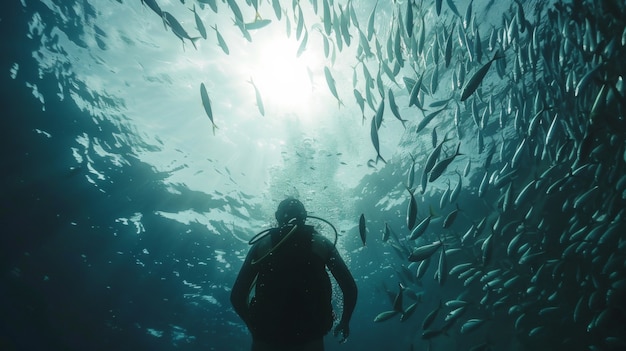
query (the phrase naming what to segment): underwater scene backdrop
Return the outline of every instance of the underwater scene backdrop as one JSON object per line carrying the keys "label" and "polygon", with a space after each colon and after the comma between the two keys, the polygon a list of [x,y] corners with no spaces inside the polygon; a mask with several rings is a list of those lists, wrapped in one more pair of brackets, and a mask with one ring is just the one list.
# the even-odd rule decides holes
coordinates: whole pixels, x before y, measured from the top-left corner
{"label": "underwater scene backdrop", "polygon": [[[301,199],[310,214],[332,222],[339,231],[337,246],[356,279],[360,295],[346,344],[327,336],[326,350],[626,350],[626,193],[625,137],[626,5],[622,1],[366,0],[7,0],[0,7],[0,75],[2,127],[0,350],[248,350],[251,338],[229,303],[230,289],[255,234],[273,225],[276,205],[288,195]],[[308,221],[332,239],[333,229],[322,221]],[[335,308],[341,310],[340,293],[336,287]]]}

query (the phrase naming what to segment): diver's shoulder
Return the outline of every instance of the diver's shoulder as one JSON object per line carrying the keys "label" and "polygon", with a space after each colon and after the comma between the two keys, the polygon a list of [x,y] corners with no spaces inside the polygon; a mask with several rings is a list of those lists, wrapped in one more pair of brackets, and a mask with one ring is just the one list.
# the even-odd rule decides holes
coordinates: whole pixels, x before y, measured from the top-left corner
{"label": "diver's shoulder", "polygon": [[322,235],[315,231],[311,239],[312,250],[320,256],[325,260],[329,259],[332,254],[334,247],[333,243],[329,239]]}

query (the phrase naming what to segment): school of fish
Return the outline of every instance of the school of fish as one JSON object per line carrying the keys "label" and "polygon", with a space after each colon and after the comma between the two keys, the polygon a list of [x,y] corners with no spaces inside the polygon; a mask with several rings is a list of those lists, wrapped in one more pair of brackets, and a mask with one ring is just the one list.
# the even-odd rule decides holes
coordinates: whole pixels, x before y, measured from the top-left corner
{"label": "school of fish", "polygon": [[[509,330],[526,349],[626,350],[626,192],[626,120],[623,115],[626,108],[626,4],[619,1],[512,1],[495,26],[481,26],[473,1],[465,2],[465,11],[460,11],[453,0],[418,0],[392,1],[391,18],[381,18],[379,2],[323,0],[289,1],[271,0],[275,21],[286,21],[288,34],[293,20],[300,43],[299,55],[307,47],[309,32],[315,25],[324,41],[324,54],[330,62],[324,69],[327,86],[341,107],[352,94],[363,120],[371,116],[370,137],[373,149],[370,167],[398,167],[403,175],[393,195],[407,198],[406,221],[399,226],[394,218],[380,218],[384,213],[363,213],[357,224],[362,244],[381,245],[398,254],[398,290],[390,293],[390,309],[372,317],[375,323],[393,320],[420,325],[414,344],[425,342],[436,350],[439,338],[462,338],[482,332],[481,341],[467,347],[472,350],[497,349],[499,341],[485,330],[490,323]],[[191,36],[172,15],[160,9],[157,0],[141,0],[184,42],[206,39],[206,30],[198,14],[207,4],[213,12],[230,16],[245,39],[250,40],[249,30],[260,30],[273,21],[259,16],[260,1],[198,1],[200,9],[192,8],[199,36]],[[358,45],[351,94],[338,90],[331,67],[344,46]],[[384,123],[399,123],[404,127],[406,139],[412,141],[403,155],[381,155],[379,132]],[[422,284],[430,267],[437,284],[447,288],[436,304],[426,306]],[[206,87],[201,84],[201,99],[215,132],[214,117]],[[372,243],[372,224],[385,222],[382,241]],[[304,23],[303,6],[310,6],[322,23]],[[253,7],[258,16],[246,24],[239,6]],[[225,56],[229,48],[216,26],[212,26]],[[262,93],[254,86],[258,109],[263,116]],[[356,7],[370,9],[368,18],[358,17]],[[390,25],[388,31],[377,31],[377,21]]]}

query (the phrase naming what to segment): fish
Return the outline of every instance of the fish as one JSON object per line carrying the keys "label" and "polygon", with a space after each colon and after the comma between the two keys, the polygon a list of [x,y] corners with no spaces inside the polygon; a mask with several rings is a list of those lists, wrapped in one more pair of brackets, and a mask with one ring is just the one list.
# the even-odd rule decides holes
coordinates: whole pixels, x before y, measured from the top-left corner
{"label": "fish", "polygon": [[329,0],[322,0],[323,10],[323,16],[324,28],[326,35],[330,36],[332,28],[332,26],[330,12]]}
{"label": "fish", "polygon": [[411,166],[407,175],[407,183],[406,187],[410,189],[413,188],[414,181],[415,175],[415,159],[412,154],[411,156],[412,162]]}
{"label": "fish", "polygon": [[354,95],[357,103],[360,108],[362,115],[362,121],[366,120],[365,119],[364,108],[365,100],[359,90],[355,89],[354,88],[353,93]]}
{"label": "fish", "polygon": [[389,238],[391,233],[391,229],[388,223],[386,221],[385,224],[385,228],[383,232],[382,242],[387,242]]}
{"label": "fish", "polygon": [[251,76],[248,82],[249,83],[252,85],[255,91],[256,102],[258,109],[262,116],[266,115],[265,114],[265,111],[261,95],[259,91],[252,78]]}
{"label": "fish", "polygon": [[466,311],[467,307],[468,306],[462,306],[458,308],[457,308],[452,311],[448,313],[444,319],[445,322],[455,321]]}
{"label": "fish", "polygon": [[[350,46],[351,42],[351,36],[349,28],[350,24],[350,19],[349,15],[346,15],[341,6],[339,6],[340,14],[340,26],[341,32],[343,39],[347,46]],[[347,3],[346,6],[347,8]]]}
{"label": "fish", "polygon": [[301,7],[299,3],[298,4],[298,13],[296,27],[296,39],[300,39],[301,36],[304,29],[304,15]]}
{"label": "fish", "polygon": [[211,8],[213,12],[217,13],[218,12],[216,0],[199,0],[197,1],[204,4],[208,4],[210,8]]}
{"label": "fish", "polygon": [[423,219],[420,223],[415,226],[410,235],[409,240],[416,240],[424,234],[433,216],[432,214]]}
{"label": "fish", "polygon": [[428,329],[432,324],[437,316],[442,307],[443,306],[441,301],[439,301],[439,305],[428,314],[424,319],[422,325],[422,329],[424,330],[428,330]]}
{"label": "fish", "polygon": [[446,2],[448,6],[453,13],[460,18],[462,17],[457,8],[453,0],[446,0]]}
{"label": "fish", "polygon": [[[415,105],[419,107],[422,105],[419,101],[419,92],[421,88],[423,76],[423,73],[411,87],[410,92],[409,103],[409,107]],[[407,79],[406,78],[405,81],[405,85],[407,81]],[[407,83],[407,87],[408,89],[408,85]]]}
{"label": "fish", "polygon": [[449,203],[455,203],[457,200],[459,196],[463,186],[462,183],[462,179],[461,175],[457,171],[458,178],[459,178],[457,183],[453,190],[450,192],[449,199]]}
{"label": "fish", "polygon": [[236,4],[236,0],[226,0],[227,3],[234,15],[237,22],[245,23],[244,22],[244,21],[242,13],[237,3]]}
{"label": "fish", "polygon": [[423,119],[419,122],[416,128],[416,133],[418,133],[422,130],[437,116],[442,112],[447,109],[447,106],[444,106],[444,107],[436,111],[432,112],[427,115],[425,115]]}
{"label": "fish", "polygon": [[428,183],[428,176],[429,174],[426,168],[424,168],[423,172],[422,170],[422,175],[420,179],[421,179],[420,183],[421,187],[421,194],[424,194]]}
{"label": "fish", "polygon": [[443,228],[446,229],[450,228],[450,227],[454,222],[457,216],[459,211],[458,204],[456,205],[456,209],[452,211],[448,214],[444,220],[443,224]]}
{"label": "fish", "polygon": [[201,98],[204,109],[212,124],[213,133],[215,136],[215,129],[217,129],[217,127],[214,121],[212,109],[210,100],[204,83],[201,83],[200,88]]}
{"label": "fish", "polygon": [[[485,64],[477,71],[474,74],[469,80],[463,89],[461,93],[460,101],[464,101],[475,92],[478,87],[482,82],[490,67],[493,62],[498,59],[504,58],[504,55],[500,54],[500,51],[497,51],[494,55],[492,59]],[[470,4],[471,7],[471,1]]]}
{"label": "fish", "polygon": [[340,106],[344,104],[343,103],[339,97],[336,87],[336,84],[334,79],[328,67],[329,66],[324,66],[324,70],[325,76],[329,89],[334,97],[336,98]]}
{"label": "fish", "polygon": [[384,113],[384,108],[385,104],[384,101],[384,97],[380,102],[375,115],[376,125],[378,129],[381,127]]}
{"label": "fish", "polygon": [[142,0],[141,2],[149,8],[154,12],[160,17],[163,17],[163,12],[162,10],[156,1],[157,0]]}
{"label": "fish", "polygon": [[289,38],[291,35],[292,26],[291,28],[291,22],[289,18],[290,17],[286,15],[286,12],[284,12],[285,16],[285,24],[286,36]]}
{"label": "fish", "polygon": [[359,46],[365,56],[366,57],[370,57],[374,56],[374,55],[371,50],[368,39],[360,28],[356,28],[359,34]]}
{"label": "fish", "polygon": [[429,340],[444,333],[444,330],[442,329],[424,329],[421,336],[422,339]]}
{"label": "fish", "polygon": [[404,65],[404,59],[402,47],[402,36],[400,27],[398,26],[396,29],[393,48],[393,57],[394,55],[396,61],[399,65],[401,67],[405,66]]}
{"label": "fish", "polygon": [[194,14],[196,25],[197,28],[202,37],[202,38],[207,39],[207,36],[206,29],[202,21],[202,20],[196,11],[195,4],[194,5],[192,11]]}
{"label": "fish", "polygon": [[441,142],[437,146],[429,155],[425,164],[424,174],[429,174],[432,169],[436,163],[441,151],[443,144],[453,139],[449,139],[446,134]]}
{"label": "fish", "polygon": [[493,234],[490,234],[483,242],[482,247],[481,245],[482,257],[482,263],[483,267],[485,267],[490,264],[492,256],[493,256],[493,244],[492,242]]}
{"label": "fish", "polygon": [[463,154],[459,152],[461,143],[460,142],[457,144],[457,148],[454,154],[436,163],[433,167],[428,178],[429,182],[432,182],[439,178],[456,157]]}
{"label": "fish", "polygon": [[470,305],[470,302],[464,300],[460,300],[458,299],[456,300],[450,300],[445,302],[444,305],[444,306],[449,308],[456,309],[460,307],[466,306]]}
{"label": "fish", "polygon": [[436,130],[437,126],[434,126],[431,132],[431,139],[432,147],[435,149],[438,143],[438,138]]}
{"label": "fish", "polygon": [[399,314],[401,312],[399,312],[395,310],[389,310],[391,311],[386,311],[379,314],[374,318],[374,322],[381,322],[389,320]]}
{"label": "fish", "polygon": [[308,42],[308,32],[309,31],[305,30],[304,36],[300,44],[296,54],[296,57],[300,57],[305,50]]}
{"label": "fish", "polygon": [[406,31],[409,38],[412,37],[413,31],[414,22],[413,15],[413,5],[411,0],[408,0],[407,2],[406,19],[405,23],[406,27]]}
{"label": "fish", "polygon": [[409,193],[409,201],[407,209],[407,216],[406,214],[407,222],[407,227],[410,231],[414,228],[416,220],[417,214],[417,203],[414,196],[413,191],[409,188],[407,186],[407,190]]}
{"label": "fish", "polygon": [[473,0],[471,0],[469,3],[465,13],[465,15],[463,19],[463,26],[466,31],[469,27],[472,19],[472,8]]}
{"label": "fish", "polygon": [[445,67],[448,68],[450,64],[452,59],[453,45],[453,38],[452,38],[454,31],[455,25],[453,24],[452,26],[449,34],[446,41],[444,55],[444,59]]}
{"label": "fish", "polygon": [[235,18],[234,20],[234,24],[237,26],[244,37],[248,42],[252,42],[252,38],[249,31],[246,29],[245,24],[244,22],[239,20],[240,19]]}
{"label": "fish", "polygon": [[400,319],[401,322],[403,322],[409,319],[414,313],[418,304],[418,302],[416,301],[407,307],[402,313]]}
{"label": "fish", "polygon": [[367,102],[369,107],[374,111],[378,110],[377,109],[374,105],[375,105],[375,99],[372,93],[372,83],[368,84],[370,85],[366,85],[366,91],[365,89],[366,97],[366,102]]}
{"label": "fish", "polygon": [[430,257],[423,260],[419,263],[418,268],[416,274],[416,279],[421,279],[425,274],[429,266],[430,262]]}
{"label": "fish", "polygon": [[409,256],[408,260],[412,262],[418,262],[426,259],[432,256],[444,243],[440,240],[432,243],[421,246],[414,249]]}
{"label": "fish", "polygon": [[191,37],[182,26],[175,17],[168,12],[163,10],[162,14],[165,22],[172,30],[175,35],[183,41],[184,46],[184,39],[190,40],[193,46],[197,49],[195,42],[202,37]]}
{"label": "fish", "polygon": [[406,124],[407,120],[402,118],[399,111],[398,106],[395,101],[395,97],[391,88],[388,89],[388,93],[387,95],[389,99],[389,105],[391,110],[393,114],[402,124],[405,129],[406,129]]}
{"label": "fish", "polygon": [[280,4],[280,0],[272,0],[272,6],[277,20],[280,21],[282,17],[282,10]]}
{"label": "fish", "polygon": [[435,67],[431,76],[430,77],[430,93],[434,95],[437,91],[438,86],[439,88],[439,65],[435,63]]}
{"label": "fish", "polygon": [[468,160],[463,172],[463,177],[467,177],[469,175],[471,168],[471,160],[469,157]]}
{"label": "fish", "polygon": [[526,149],[527,138],[524,138],[520,144],[518,146],[511,160],[511,167],[515,170],[518,166],[522,156],[523,156]]}
{"label": "fish", "polygon": [[403,314],[404,311],[403,306],[403,302],[404,286],[400,283],[397,285],[399,286],[399,290],[394,299],[393,304],[393,310]]}
{"label": "fish", "polygon": [[269,19],[264,19],[256,18],[253,22],[245,23],[244,22],[244,26],[246,30],[257,30],[267,26],[267,25],[271,24],[272,21]]}
{"label": "fish", "polygon": [[220,32],[219,31],[217,27],[217,25],[213,26],[210,27],[215,30],[216,34],[216,36],[218,43],[218,44],[222,50],[226,55],[229,55],[229,48]]}
{"label": "fish", "polygon": [[485,171],[482,179],[478,188],[478,196],[479,198],[483,198],[485,196],[489,186],[489,172]]}
{"label": "fish", "polygon": [[372,118],[370,131],[370,135],[372,143],[377,153],[376,162],[379,160],[386,164],[386,162],[382,156],[380,154],[380,146],[378,136],[378,127],[376,124],[376,116],[373,116]]}
{"label": "fish", "polygon": [[378,2],[378,0],[377,0],[370,14],[368,19],[367,34],[367,41],[371,40],[374,33],[375,32],[374,27],[376,10]]}
{"label": "fish", "polygon": [[364,247],[366,244],[366,223],[364,214],[363,213],[360,215],[359,222],[359,232],[361,240]]}
{"label": "fish", "polygon": [[442,247],[442,249],[440,252],[439,262],[438,267],[436,274],[437,280],[440,286],[444,285],[447,279],[448,272],[445,247]]}

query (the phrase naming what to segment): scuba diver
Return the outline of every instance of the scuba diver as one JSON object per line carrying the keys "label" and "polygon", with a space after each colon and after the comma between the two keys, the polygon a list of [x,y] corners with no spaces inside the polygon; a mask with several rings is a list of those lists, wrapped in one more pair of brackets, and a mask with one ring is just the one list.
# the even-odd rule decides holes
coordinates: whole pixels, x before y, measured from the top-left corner
{"label": "scuba diver", "polygon": [[[288,198],[280,203],[275,214],[279,227],[265,230],[253,237],[249,242],[252,246],[234,283],[231,294],[231,302],[235,311],[245,323],[252,335],[252,351],[324,351],[323,337],[331,330],[335,318],[331,302],[332,290],[330,278],[326,270],[328,267],[343,293],[343,308],[341,316],[333,334],[341,337],[340,342],[344,342],[349,335],[349,323],[356,304],[357,296],[357,286],[348,268],[335,247],[337,234],[336,229],[327,221],[321,218],[307,215],[304,205],[298,199]],[[314,218],[326,222],[335,230],[335,244],[317,232],[313,226],[304,224],[307,218]]]}

